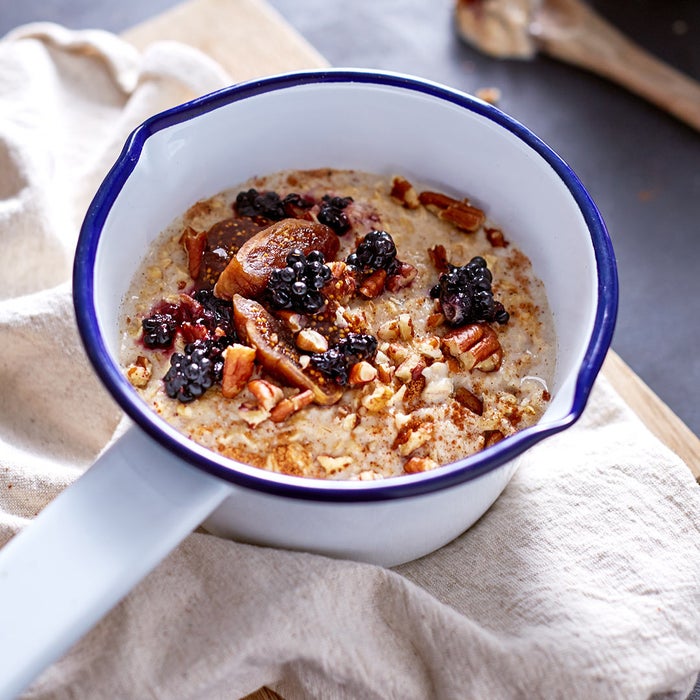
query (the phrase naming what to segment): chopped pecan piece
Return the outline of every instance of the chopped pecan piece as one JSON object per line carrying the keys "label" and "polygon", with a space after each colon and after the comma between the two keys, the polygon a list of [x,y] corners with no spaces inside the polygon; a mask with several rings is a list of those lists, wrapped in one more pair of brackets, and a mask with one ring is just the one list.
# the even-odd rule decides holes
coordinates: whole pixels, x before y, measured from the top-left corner
{"label": "chopped pecan piece", "polygon": [[380,384],[375,387],[373,391],[362,398],[361,402],[362,406],[370,412],[376,412],[380,411],[386,406],[393,396],[395,392],[392,388],[383,384]]}
{"label": "chopped pecan piece", "polygon": [[144,388],[150,381],[152,374],[152,363],[144,356],[139,355],[134,363],[130,364],[126,371],[127,377],[133,386],[139,388]]}
{"label": "chopped pecan piece", "polygon": [[305,324],[305,317],[301,314],[294,311],[286,310],[279,310],[275,312],[275,316],[284,322],[291,332],[295,333],[301,331]]}
{"label": "chopped pecan piece", "polygon": [[417,209],[420,205],[417,193],[412,184],[402,176],[395,176],[392,181],[392,187],[390,196],[401,204],[404,208],[411,209]]}
{"label": "chopped pecan piece", "polygon": [[414,335],[414,330],[413,321],[409,314],[400,314],[398,318],[398,324],[400,335],[402,340],[406,341],[411,339]]}
{"label": "chopped pecan piece", "polygon": [[437,404],[446,402],[453,393],[454,386],[452,380],[449,375],[449,368],[447,364],[443,362],[435,362],[428,367],[424,367],[421,373],[426,382],[420,397],[427,403]]}
{"label": "chopped pecan piece", "polygon": [[384,351],[388,359],[396,366],[398,366],[408,358],[410,353],[409,349],[404,345],[396,343],[391,343],[386,345]]}
{"label": "chopped pecan piece", "polygon": [[332,261],[327,264],[331,271],[332,277],[323,288],[322,292],[327,298],[336,300],[343,303],[350,299],[354,294],[357,286],[357,282],[348,265],[342,261]]}
{"label": "chopped pecan piece", "polygon": [[439,244],[428,249],[428,254],[431,262],[437,271],[441,273],[448,271],[448,261],[446,249],[443,245]]}
{"label": "chopped pecan piece", "polygon": [[350,456],[345,456],[335,457],[327,455],[318,455],[317,460],[327,475],[333,474],[343,470],[352,464],[353,460]]}
{"label": "chopped pecan piece", "polygon": [[484,372],[491,372],[500,369],[503,357],[503,352],[497,334],[487,323],[477,323],[461,327],[446,334],[442,340],[443,349],[451,356],[458,359],[467,370],[477,369]]}
{"label": "chopped pecan piece", "polygon": [[428,423],[422,424],[418,424],[412,420],[398,431],[397,435],[392,445],[392,449],[398,451],[401,456],[408,456],[433,439],[434,430],[434,426]]}
{"label": "chopped pecan piece", "polygon": [[439,213],[438,217],[452,224],[456,227],[467,232],[474,232],[478,230],[484,222],[485,218],[484,212],[477,208],[460,202],[458,205],[451,206]]}
{"label": "chopped pecan piece", "polygon": [[484,449],[493,445],[494,445],[504,439],[504,434],[499,430],[488,430],[483,432],[484,442]]}
{"label": "chopped pecan piece", "polygon": [[295,344],[297,348],[306,352],[321,353],[329,349],[328,342],[326,338],[316,330],[306,328],[301,330],[297,335],[295,339]]}
{"label": "chopped pecan piece", "polygon": [[360,386],[369,383],[378,377],[378,369],[368,362],[363,360],[353,365],[350,371],[349,378],[349,384],[352,386]]}
{"label": "chopped pecan piece", "polygon": [[255,368],[255,362],[256,352],[254,348],[238,344],[234,344],[227,347],[223,352],[224,362],[222,377],[222,393],[225,398],[232,398],[238,395],[246,385],[250,379]]}
{"label": "chopped pecan piece", "polygon": [[464,387],[458,387],[455,392],[454,395],[455,400],[472,412],[480,416],[483,414],[483,401],[468,389]]}
{"label": "chopped pecan piece", "polygon": [[394,368],[388,364],[381,363],[383,364],[377,364],[377,374],[378,378],[382,383],[386,384],[390,384],[392,381],[394,373]]}
{"label": "chopped pecan piece", "polygon": [[256,399],[259,406],[263,409],[269,411],[273,409],[284,397],[284,392],[280,387],[266,380],[257,379],[248,382],[247,387]]}
{"label": "chopped pecan piece", "polygon": [[384,289],[387,276],[386,270],[382,269],[378,269],[366,278],[363,281],[358,290],[364,297],[371,299],[380,295]]}
{"label": "chopped pecan piece", "polygon": [[419,194],[419,200],[427,209],[440,218],[467,232],[475,232],[482,226],[485,220],[485,215],[484,211],[467,203],[440,193],[427,191]]}
{"label": "chopped pecan piece", "polygon": [[404,465],[404,473],[411,474],[420,473],[433,470],[439,466],[435,460],[427,457],[410,457]]}
{"label": "chopped pecan piece", "polygon": [[261,407],[254,407],[243,404],[238,410],[238,414],[242,420],[244,420],[250,428],[255,428],[269,418],[270,414],[268,410]]}
{"label": "chopped pecan piece", "polygon": [[207,234],[205,231],[197,232],[193,228],[188,226],[181,236],[180,241],[186,251],[188,263],[188,270],[191,278],[195,280],[199,277],[202,261],[207,244]]}
{"label": "chopped pecan piece", "polygon": [[380,325],[377,331],[377,338],[381,340],[388,341],[398,340],[400,334],[398,320],[396,319],[392,319]]}
{"label": "chopped pecan piece", "polygon": [[384,478],[382,475],[371,470],[365,470],[360,472],[356,479],[362,481],[366,481],[381,480]]}
{"label": "chopped pecan piece", "polygon": [[441,339],[437,336],[427,336],[414,344],[414,346],[420,353],[422,355],[433,360],[443,360],[443,354],[441,348]]}
{"label": "chopped pecan piece", "polygon": [[403,262],[399,262],[399,268],[397,273],[387,276],[385,283],[385,286],[388,291],[394,293],[403,288],[410,286],[416,277],[418,272],[416,268],[408,263]]}
{"label": "chopped pecan piece", "polygon": [[444,321],[444,315],[440,312],[436,312],[429,315],[426,320],[426,329],[431,330],[436,328],[441,325]]}
{"label": "chopped pecan piece", "polygon": [[486,237],[492,247],[506,247],[510,244],[505,238],[502,230],[496,228],[488,227],[485,230]]}
{"label": "chopped pecan piece", "polygon": [[274,422],[281,422],[285,420],[291,415],[312,403],[314,399],[314,395],[311,390],[307,390],[288,398],[284,399],[277,404],[270,412],[270,419]]}
{"label": "chopped pecan piece", "polygon": [[395,375],[398,379],[405,383],[407,383],[420,376],[423,370],[427,367],[427,363],[424,357],[416,353],[411,352],[401,364],[396,368]]}
{"label": "chopped pecan piece", "polygon": [[438,192],[428,191],[424,191],[419,194],[419,199],[420,203],[433,213],[437,214],[441,210],[447,209],[448,207],[458,203],[460,201]]}

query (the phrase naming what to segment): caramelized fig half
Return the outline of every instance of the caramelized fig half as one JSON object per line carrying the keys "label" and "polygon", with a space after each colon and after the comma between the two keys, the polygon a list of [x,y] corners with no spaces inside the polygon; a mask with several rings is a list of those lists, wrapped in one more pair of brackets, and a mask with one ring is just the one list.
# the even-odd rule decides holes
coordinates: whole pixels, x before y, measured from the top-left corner
{"label": "caramelized fig half", "polygon": [[320,223],[297,219],[283,219],[260,231],[244,243],[222,272],[214,288],[215,296],[229,300],[236,294],[249,298],[258,297],[264,290],[273,269],[285,267],[287,255],[294,249],[300,249],[305,255],[314,250],[320,250],[327,261],[334,260],[339,248],[338,236],[328,227]]}
{"label": "caramelized fig half", "polygon": [[341,398],[343,390],[332,381],[315,371],[311,374],[305,373],[300,364],[300,353],[294,344],[292,334],[282,322],[271,315],[260,303],[237,294],[233,294],[234,322],[238,336],[256,350],[256,360],[267,372],[289,385],[303,390],[310,389],[313,393],[315,402],[322,405],[329,405],[335,403]]}

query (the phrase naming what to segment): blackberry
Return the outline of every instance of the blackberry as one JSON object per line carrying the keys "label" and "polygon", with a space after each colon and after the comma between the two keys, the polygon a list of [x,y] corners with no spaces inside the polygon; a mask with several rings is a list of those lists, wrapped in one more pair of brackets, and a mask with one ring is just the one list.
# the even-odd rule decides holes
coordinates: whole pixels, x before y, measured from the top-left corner
{"label": "blackberry", "polygon": [[391,235],[386,231],[371,230],[364,238],[355,251],[347,257],[346,262],[361,271],[384,269],[391,275],[397,264],[397,250]]}
{"label": "blackberry", "polygon": [[176,317],[167,312],[156,312],[151,316],[142,320],[143,340],[145,346],[152,349],[157,348],[169,348],[172,344],[179,324]]}
{"label": "blackberry", "polygon": [[376,353],[378,342],[376,338],[372,335],[353,332],[349,332],[338,342],[337,346],[341,349],[347,358],[354,364],[362,360],[373,359]]}
{"label": "blackberry", "polygon": [[351,225],[346,213],[343,211],[347,206],[353,202],[352,197],[343,197],[324,195],[322,201],[317,217],[319,222],[329,227],[338,235],[342,235],[349,231]]}
{"label": "blackberry", "polygon": [[214,296],[213,291],[208,289],[201,289],[194,292],[192,296],[204,309],[204,317],[197,320],[198,323],[206,326],[208,330],[212,333],[219,327],[226,335],[235,337],[235,333],[233,325],[233,311],[231,302]]}
{"label": "blackberry", "polygon": [[304,210],[309,209],[315,204],[313,198],[295,193],[287,194],[282,201],[285,211],[288,216],[293,216],[297,210]]}
{"label": "blackberry", "polygon": [[171,398],[175,398],[184,403],[189,402],[199,397],[215,383],[220,383],[222,379],[224,362],[223,351],[236,340],[230,336],[222,336],[212,340],[205,340],[199,339],[185,345],[183,353],[173,353],[170,359],[170,367],[163,380],[166,392]]}
{"label": "blackberry", "polygon": [[286,267],[273,270],[268,282],[266,292],[267,299],[272,307],[277,310],[288,309],[307,314],[314,314],[320,311],[325,305],[325,299],[320,290],[331,278],[332,274],[330,268],[326,265],[323,253],[317,250],[312,251],[305,255],[301,250],[293,250],[286,258]]}
{"label": "blackberry", "polygon": [[479,321],[507,323],[510,316],[501,303],[494,300],[492,289],[492,275],[484,258],[477,255],[468,263],[460,268],[448,264],[448,271],[440,275],[438,283],[430,290],[430,297],[439,299],[441,310],[449,325],[458,326]]}
{"label": "blackberry", "polygon": [[252,217],[261,216],[270,219],[274,221],[283,219],[286,215],[283,203],[279,195],[275,192],[259,192],[255,189],[251,189],[239,192],[236,198],[235,206],[236,210],[240,215]]}
{"label": "blackberry", "polygon": [[334,381],[339,385],[343,386],[348,383],[350,366],[342,350],[336,347],[332,347],[324,352],[311,355],[311,359],[310,364],[328,378]]}
{"label": "blackberry", "polygon": [[166,392],[168,396],[183,403],[187,403],[203,395],[215,382],[215,374],[214,363],[210,357],[211,347],[211,342],[199,340],[185,346],[184,353],[173,353],[170,359],[170,367],[163,380]]}
{"label": "blackberry", "polygon": [[359,361],[373,358],[377,350],[377,340],[372,335],[350,332],[337,343],[325,352],[312,354],[310,364],[328,378],[343,386],[348,383],[350,368]]}
{"label": "blackberry", "polygon": [[186,297],[176,303],[169,302],[164,300],[155,305],[150,316],[142,320],[143,342],[146,347],[152,349],[166,349],[171,347],[178,332],[182,333],[185,340],[192,340],[204,336],[210,338],[222,333],[235,339],[231,302],[214,297],[212,290],[201,289],[190,295],[198,304],[186,303]]}
{"label": "blackberry", "polygon": [[238,192],[235,203],[235,209],[241,216],[256,217],[263,217],[273,221],[278,221],[288,217],[296,218],[302,210],[310,209],[314,204],[314,199],[295,193],[291,193],[282,198],[275,191],[260,192],[252,188],[246,191]]}

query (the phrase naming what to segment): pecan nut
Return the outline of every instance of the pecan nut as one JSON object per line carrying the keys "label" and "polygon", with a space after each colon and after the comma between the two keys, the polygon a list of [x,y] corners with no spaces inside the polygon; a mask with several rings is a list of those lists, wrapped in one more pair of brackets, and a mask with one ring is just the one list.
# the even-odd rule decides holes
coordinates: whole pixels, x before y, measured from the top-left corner
{"label": "pecan nut", "polygon": [[353,463],[352,457],[346,456],[335,457],[328,455],[318,455],[317,460],[327,476],[330,475],[335,474],[345,469]]}
{"label": "pecan nut", "polygon": [[416,277],[418,272],[416,268],[408,263],[403,262],[399,262],[398,272],[387,277],[385,282],[385,286],[388,291],[394,293],[401,289],[409,287]]}
{"label": "pecan nut", "polygon": [[284,397],[284,391],[279,387],[266,380],[260,379],[256,379],[248,382],[247,387],[256,399],[259,407],[267,411],[272,410]]}
{"label": "pecan nut", "polygon": [[349,374],[349,384],[352,386],[361,386],[370,382],[377,378],[378,374],[378,369],[368,362],[363,360],[353,365]]}
{"label": "pecan nut", "polygon": [[493,372],[500,368],[503,358],[503,351],[496,332],[486,323],[475,323],[451,331],[444,336],[442,340],[443,349],[446,353],[459,360],[466,370],[477,369],[484,372]]}
{"label": "pecan nut", "polygon": [[410,474],[425,472],[435,469],[439,466],[436,461],[428,457],[411,457],[404,465],[404,472]]}
{"label": "pecan nut", "polygon": [[485,232],[487,239],[491,245],[491,246],[496,248],[500,247],[504,248],[508,246],[509,242],[505,238],[505,237],[501,229],[490,227],[486,227]]}
{"label": "pecan nut", "polygon": [[347,302],[354,294],[357,286],[357,282],[351,268],[344,261],[331,261],[326,264],[331,270],[332,277],[323,288],[322,292],[327,298],[336,300],[342,303]]}
{"label": "pecan nut", "polygon": [[473,413],[480,416],[483,415],[483,401],[466,387],[458,387],[454,393],[455,400]]}
{"label": "pecan nut", "polygon": [[130,364],[126,371],[127,377],[132,385],[137,388],[143,388],[147,386],[152,376],[152,363],[145,356],[139,355],[134,363]]}
{"label": "pecan nut", "polygon": [[285,420],[291,415],[313,402],[314,398],[314,393],[310,390],[305,390],[291,397],[283,399],[270,411],[270,419],[274,422],[281,422]]}
{"label": "pecan nut", "polygon": [[358,290],[363,296],[369,299],[375,298],[383,292],[387,278],[387,272],[383,269],[378,269],[367,277],[363,281]]}
{"label": "pecan nut", "polygon": [[484,449],[496,444],[505,438],[505,436],[502,431],[498,430],[487,430],[483,432],[484,444]]}
{"label": "pecan nut", "polygon": [[315,330],[306,328],[301,330],[297,335],[295,339],[295,344],[297,348],[303,351],[317,353],[325,352],[329,347],[327,339],[322,334]]}
{"label": "pecan nut", "polygon": [[238,395],[250,379],[255,369],[255,361],[256,353],[255,349],[244,345],[234,344],[227,347],[223,352],[224,362],[222,377],[222,393],[225,398],[232,398]]}
{"label": "pecan nut", "polygon": [[197,232],[193,228],[188,226],[183,233],[179,241],[183,246],[187,255],[189,273],[192,279],[196,280],[199,276],[202,262],[207,243],[207,234],[205,231]]}
{"label": "pecan nut", "polygon": [[275,312],[275,316],[281,320],[292,333],[296,333],[303,329],[305,324],[305,319],[303,315],[293,311],[285,310],[280,310]]}
{"label": "pecan nut", "polygon": [[405,208],[410,209],[416,209],[421,205],[416,191],[412,184],[402,176],[395,176],[392,181],[392,187],[389,195],[398,202]]}
{"label": "pecan nut", "polygon": [[485,213],[482,209],[473,206],[465,201],[461,201],[437,192],[426,191],[420,193],[419,200],[428,210],[439,218],[452,224],[456,227],[467,232],[475,232],[482,226],[485,220]]}
{"label": "pecan nut", "polygon": [[392,444],[392,449],[398,451],[399,455],[404,456],[408,456],[431,441],[434,436],[433,426],[429,424],[415,426],[413,422],[410,422],[398,431],[397,435]]}
{"label": "pecan nut", "polygon": [[449,267],[448,259],[446,250],[444,246],[439,244],[428,249],[428,255],[431,262],[437,271],[441,273],[446,272]]}

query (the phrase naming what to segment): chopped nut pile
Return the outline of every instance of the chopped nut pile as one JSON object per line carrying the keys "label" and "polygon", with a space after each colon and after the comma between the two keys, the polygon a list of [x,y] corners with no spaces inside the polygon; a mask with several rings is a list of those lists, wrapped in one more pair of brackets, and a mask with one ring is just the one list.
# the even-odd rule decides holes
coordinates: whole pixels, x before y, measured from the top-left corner
{"label": "chopped nut pile", "polygon": [[166,230],[148,253],[125,302],[122,358],[127,378],[153,409],[194,440],[222,454],[257,467],[305,477],[366,480],[428,471],[487,447],[540,418],[549,398],[548,387],[553,371],[554,339],[545,294],[526,257],[508,242],[479,205],[429,189],[420,189],[401,174],[389,179],[361,172],[328,170],[290,171],[255,179],[196,204]]}

